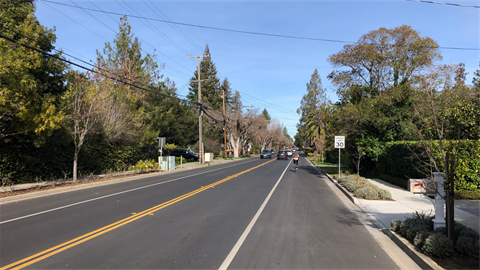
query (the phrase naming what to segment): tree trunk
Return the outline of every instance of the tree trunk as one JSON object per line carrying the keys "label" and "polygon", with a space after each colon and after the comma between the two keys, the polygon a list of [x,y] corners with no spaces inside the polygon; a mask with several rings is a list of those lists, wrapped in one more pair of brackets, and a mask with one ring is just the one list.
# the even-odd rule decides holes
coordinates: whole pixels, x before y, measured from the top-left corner
{"label": "tree trunk", "polygon": [[73,182],[76,182],[77,180],[77,171],[78,155],[78,151],[76,150],[75,152],[73,166]]}
{"label": "tree trunk", "polygon": [[240,144],[240,140],[238,137],[235,141],[234,139],[234,157],[239,157]]}

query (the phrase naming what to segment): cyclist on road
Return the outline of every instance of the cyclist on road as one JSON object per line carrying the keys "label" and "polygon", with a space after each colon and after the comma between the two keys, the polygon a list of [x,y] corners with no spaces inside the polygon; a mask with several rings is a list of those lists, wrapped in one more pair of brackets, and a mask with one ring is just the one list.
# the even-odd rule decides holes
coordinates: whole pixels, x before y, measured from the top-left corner
{"label": "cyclist on road", "polygon": [[293,159],[294,167],[298,168],[299,156],[298,152],[295,152],[293,156]]}

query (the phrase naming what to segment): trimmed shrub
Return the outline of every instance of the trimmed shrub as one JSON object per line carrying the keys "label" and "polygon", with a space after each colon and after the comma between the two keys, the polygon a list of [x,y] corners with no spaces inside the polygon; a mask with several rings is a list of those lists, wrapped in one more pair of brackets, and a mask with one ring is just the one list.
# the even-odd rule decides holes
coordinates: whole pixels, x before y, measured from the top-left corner
{"label": "trimmed shrub", "polygon": [[480,198],[480,190],[476,190],[472,191],[468,190],[462,190],[458,191],[455,191],[454,194],[455,199],[459,199],[460,200],[464,199],[471,200],[479,200]]}
{"label": "trimmed shrub", "polygon": [[447,232],[446,227],[439,227],[433,230],[434,233],[439,233],[445,235],[447,235]]}
{"label": "trimmed shrub", "polygon": [[363,198],[369,200],[374,200],[378,199],[378,193],[373,187],[369,186],[365,187],[363,187],[356,190],[354,194],[357,198]]}
{"label": "trimmed shrub", "polygon": [[[403,222],[402,222],[400,226],[399,233],[404,237],[408,239],[412,242],[416,235],[416,232],[425,231],[427,230],[427,226],[425,221],[421,219],[417,218],[408,218]],[[409,237],[407,237],[407,233],[409,233]]]}
{"label": "trimmed shrub", "polygon": [[459,231],[458,238],[463,237],[467,237],[475,240],[479,240],[479,233],[476,231],[468,227],[464,226],[464,228],[460,230]]}
{"label": "trimmed shrub", "polygon": [[[175,164],[180,164],[180,157],[175,157]],[[183,156],[182,159],[182,163],[186,163],[186,160]]]}
{"label": "trimmed shrub", "polygon": [[346,176],[342,176],[344,175],[340,176],[338,179],[338,181],[340,184],[344,184],[346,182],[351,180],[350,177]]}
{"label": "trimmed shrub", "polygon": [[386,200],[388,199],[392,199],[391,193],[387,190],[383,189],[379,189],[378,194],[380,199]]}
{"label": "trimmed shrub", "polygon": [[454,247],[453,242],[449,239],[443,234],[439,233],[433,233],[432,235],[427,238],[426,239],[422,249],[425,253],[425,254],[434,256],[440,258],[446,258],[451,257],[454,253]]}
{"label": "trimmed shrub", "polygon": [[350,180],[345,181],[343,184],[348,191],[353,192],[355,191],[355,184],[354,180],[348,179]]}
{"label": "trimmed shrub", "polygon": [[403,221],[397,220],[392,220],[391,222],[390,231],[397,232],[400,230],[400,226],[402,222]]}
{"label": "trimmed shrub", "polygon": [[422,248],[424,244],[426,239],[432,235],[433,233],[429,231],[420,231],[419,233],[418,231],[413,241],[414,245],[420,248]]}
{"label": "trimmed shrub", "polygon": [[455,247],[455,252],[456,250],[458,254],[468,257],[479,257],[479,240],[476,240],[472,238],[464,236],[460,236],[456,242]]}

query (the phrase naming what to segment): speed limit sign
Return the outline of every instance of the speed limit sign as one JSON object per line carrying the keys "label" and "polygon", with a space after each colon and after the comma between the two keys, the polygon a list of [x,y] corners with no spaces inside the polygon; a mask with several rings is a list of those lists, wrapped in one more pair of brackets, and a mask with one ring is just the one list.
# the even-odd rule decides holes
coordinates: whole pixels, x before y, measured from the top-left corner
{"label": "speed limit sign", "polygon": [[345,136],[335,136],[335,148],[345,148]]}

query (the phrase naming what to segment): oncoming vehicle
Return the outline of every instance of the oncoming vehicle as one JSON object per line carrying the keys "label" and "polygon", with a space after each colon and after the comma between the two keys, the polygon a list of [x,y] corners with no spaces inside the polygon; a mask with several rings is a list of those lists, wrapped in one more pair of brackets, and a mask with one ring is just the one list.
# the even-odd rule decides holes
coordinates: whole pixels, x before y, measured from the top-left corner
{"label": "oncoming vehicle", "polygon": [[266,158],[271,158],[271,154],[270,150],[265,149],[265,151],[264,149],[260,155],[260,157],[261,159]]}
{"label": "oncoming vehicle", "polygon": [[170,152],[171,157],[172,156],[178,157],[182,157],[186,159],[186,160],[195,161],[199,159],[199,155],[188,149],[175,149]]}
{"label": "oncoming vehicle", "polygon": [[286,151],[282,150],[280,150],[277,155],[277,160],[282,159],[288,160],[288,155],[287,157]]}

